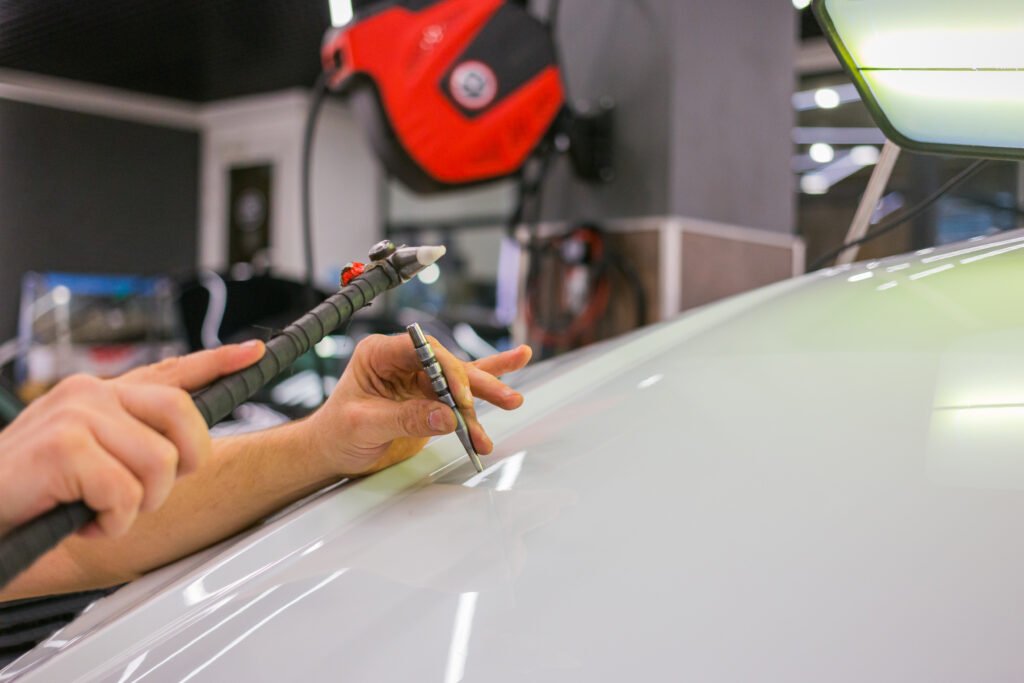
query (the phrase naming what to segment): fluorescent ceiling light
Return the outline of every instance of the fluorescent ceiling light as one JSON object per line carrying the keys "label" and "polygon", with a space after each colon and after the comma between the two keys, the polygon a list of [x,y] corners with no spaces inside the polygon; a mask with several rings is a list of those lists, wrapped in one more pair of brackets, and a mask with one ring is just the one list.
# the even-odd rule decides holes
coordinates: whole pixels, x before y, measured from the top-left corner
{"label": "fluorescent ceiling light", "polygon": [[840,95],[834,88],[821,88],[814,92],[814,101],[817,106],[822,109],[833,109],[838,107],[842,102]]}
{"label": "fluorescent ceiling light", "polygon": [[353,13],[352,0],[329,0],[329,7],[332,27],[340,27],[346,25],[353,19]]}
{"label": "fluorescent ceiling light", "polygon": [[909,149],[937,153],[1006,158],[1024,158],[1024,43],[1024,2],[1017,0],[879,0],[813,0],[813,8],[825,32],[877,123],[896,144]]}
{"label": "fluorescent ceiling light", "polygon": [[826,143],[819,142],[811,145],[809,151],[809,155],[812,160],[820,164],[829,163],[833,161],[835,157],[835,152],[833,147]]}
{"label": "fluorescent ceiling light", "polygon": [[822,195],[827,193],[831,186],[827,178],[822,173],[809,173],[801,177],[800,182],[800,188],[803,193],[811,195]]}
{"label": "fluorescent ceiling light", "polygon": [[853,147],[850,152],[850,158],[853,163],[861,167],[873,165],[878,162],[880,155],[880,150],[875,147],[867,145]]}
{"label": "fluorescent ceiling light", "polygon": [[[793,108],[799,111],[807,111],[820,108],[819,98],[823,98],[827,105],[840,105],[860,101],[860,95],[855,85],[850,83],[834,85],[819,89],[800,91],[793,94],[792,99]],[[838,102],[835,101],[838,96]]]}

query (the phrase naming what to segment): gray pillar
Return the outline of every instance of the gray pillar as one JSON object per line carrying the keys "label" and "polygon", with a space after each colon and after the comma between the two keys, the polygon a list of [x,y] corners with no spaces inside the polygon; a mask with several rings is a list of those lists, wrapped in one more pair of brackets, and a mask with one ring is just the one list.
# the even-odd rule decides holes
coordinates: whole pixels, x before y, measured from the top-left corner
{"label": "gray pillar", "polygon": [[609,95],[617,102],[617,180],[608,187],[591,187],[572,178],[564,160],[553,167],[544,195],[544,216],[551,220],[674,214],[786,232],[794,230],[794,179],[789,167],[793,151],[790,135],[794,120],[790,99],[793,88],[796,47],[796,16],[790,1],[776,0],[564,0],[558,33],[572,101],[579,102]]}

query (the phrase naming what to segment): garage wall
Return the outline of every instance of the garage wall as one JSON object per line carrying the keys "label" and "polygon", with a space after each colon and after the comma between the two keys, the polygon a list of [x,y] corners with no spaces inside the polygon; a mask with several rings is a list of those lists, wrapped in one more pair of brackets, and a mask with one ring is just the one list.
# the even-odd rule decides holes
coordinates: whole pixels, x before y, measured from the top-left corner
{"label": "garage wall", "polygon": [[[231,166],[264,163],[273,164],[271,232],[271,265],[277,275],[299,279],[305,277],[301,223],[301,157],[304,128],[310,94],[300,89],[206,104],[199,115],[203,131],[201,191],[202,195],[200,261],[204,266],[220,270],[227,267],[228,173]],[[344,106],[332,99],[325,103],[317,127],[313,158],[312,186],[315,279],[327,289],[336,285],[339,269],[349,261],[364,258],[369,247],[381,238],[379,203],[381,172],[369,149],[364,136]]]}
{"label": "garage wall", "polygon": [[28,270],[72,270],[80,272],[119,272],[152,274],[194,267],[197,248],[199,134],[192,131],[131,122],[13,101],[0,100],[0,317],[0,341],[15,335],[21,275]]}
{"label": "garage wall", "polygon": [[[571,99],[577,104],[609,95],[616,103],[616,181],[604,188],[575,181],[564,162],[554,168],[544,194],[545,217],[552,220],[659,215],[677,215],[791,233],[794,229],[794,190],[791,170],[793,113],[791,104],[796,50],[796,17],[791,2],[778,0],[563,0],[558,33]],[[534,4],[543,14],[547,1],[536,0]]]}

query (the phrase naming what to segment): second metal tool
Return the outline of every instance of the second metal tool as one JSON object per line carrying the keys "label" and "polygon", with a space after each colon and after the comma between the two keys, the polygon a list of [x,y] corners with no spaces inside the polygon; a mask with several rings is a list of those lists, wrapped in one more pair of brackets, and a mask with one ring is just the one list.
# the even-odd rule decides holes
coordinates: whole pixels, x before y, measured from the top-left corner
{"label": "second metal tool", "polygon": [[406,328],[411,338],[415,349],[423,367],[432,383],[432,387],[438,398],[452,409],[457,421],[456,433],[477,472],[482,472],[483,468],[479,456],[475,450],[464,418],[455,401],[443,372],[443,370],[419,324],[414,323]]}

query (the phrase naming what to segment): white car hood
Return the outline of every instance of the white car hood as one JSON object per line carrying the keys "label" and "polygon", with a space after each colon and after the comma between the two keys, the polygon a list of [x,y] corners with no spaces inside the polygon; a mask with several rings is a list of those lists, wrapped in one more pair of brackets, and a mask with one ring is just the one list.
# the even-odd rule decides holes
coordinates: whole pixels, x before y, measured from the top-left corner
{"label": "white car hood", "polygon": [[214,681],[233,680],[460,681],[997,681],[1024,679],[1024,613],[1020,587],[1024,573],[1024,314],[1017,287],[1024,281],[1024,232],[812,275],[717,304],[602,347],[523,371],[526,405],[516,413],[486,412],[483,419],[499,447],[483,476],[473,472],[453,437],[436,440],[414,460],[329,492],[255,531],[153,574],[118,592],[0,674],[0,681]]}

